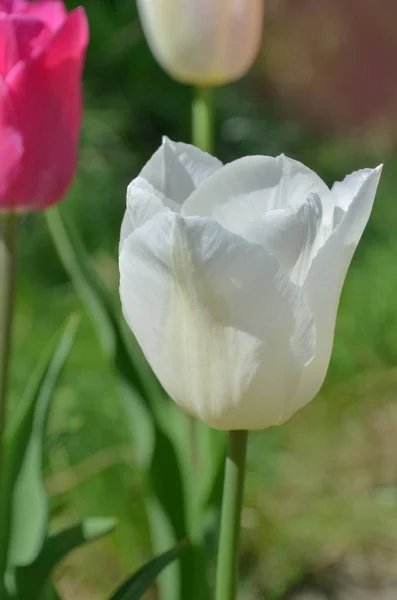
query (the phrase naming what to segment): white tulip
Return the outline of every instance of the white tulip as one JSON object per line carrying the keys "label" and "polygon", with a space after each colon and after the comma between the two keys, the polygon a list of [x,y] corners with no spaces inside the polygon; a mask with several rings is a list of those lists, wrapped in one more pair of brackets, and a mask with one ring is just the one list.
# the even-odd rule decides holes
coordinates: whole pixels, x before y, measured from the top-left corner
{"label": "white tulip", "polygon": [[154,55],[163,68],[175,78],[187,83],[198,85],[217,85],[240,78],[249,70],[259,50],[262,35],[264,4],[264,0],[138,0],[137,3],[144,31],[150,47]]}
{"label": "white tulip", "polygon": [[154,372],[171,398],[187,412],[217,429],[261,429],[283,422],[315,396],[323,383],[331,355],[338,302],[349,263],[370,215],[382,167],[355,172],[330,189],[316,174],[299,162],[286,157],[248,156],[223,166],[220,161],[192,146],[164,139],[161,146],[129,186],[120,244],[120,292],[124,315]]}

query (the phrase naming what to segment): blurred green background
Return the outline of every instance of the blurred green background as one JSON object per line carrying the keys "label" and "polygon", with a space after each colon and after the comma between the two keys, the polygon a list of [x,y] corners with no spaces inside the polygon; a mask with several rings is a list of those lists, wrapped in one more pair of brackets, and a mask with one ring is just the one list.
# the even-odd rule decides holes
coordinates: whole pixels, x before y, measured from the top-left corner
{"label": "blurred green background", "polygon": [[[352,264],[342,296],[333,355],[326,383],[319,397],[283,427],[251,435],[241,557],[241,600],[318,598],[396,598],[397,558],[397,273],[397,158],[396,153],[397,127],[397,10],[394,0],[268,0],[265,20],[263,48],[253,71],[242,81],[216,90],[216,153],[224,162],[245,154],[290,154],[315,170],[330,184],[354,169],[386,163],[373,215]],[[85,109],[78,174],[62,208],[72,218],[104,281],[117,297],[117,254],[118,234],[124,208],[126,187],[160,143],[162,134],[179,141],[189,141],[191,89],[173,82],[155,62],[142,35],[134,0],[89,0],[84,3],[92,30],[85,74]],[[111,538],[74,553],[59,569],[56,576],[66,599],[100,600],[125,576],[150,556],[150,546],[129,431],[113,376],[101,352],[90,319],[83,313],[77,343],[54,404],[48,441],[47,482],[55,524],[87,515],[117,515],[121,524]],[[43,345],[71,312],[83,311],[58,259],[41,215],[32,215],[23,221],[12,377],[14,396],[21,392]]]}

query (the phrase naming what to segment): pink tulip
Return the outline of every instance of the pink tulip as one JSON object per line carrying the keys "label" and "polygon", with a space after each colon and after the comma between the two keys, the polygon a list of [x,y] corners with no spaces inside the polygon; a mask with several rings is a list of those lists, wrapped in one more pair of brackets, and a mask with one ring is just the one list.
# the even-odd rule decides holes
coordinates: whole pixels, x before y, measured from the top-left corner
{"label": "pink tulip", "polygon": [[88,25],[84,9],[79,7],[68,14],[61,0],[0,0],[0,210],[26,211],[43,209],[59,201],[66,191],[73,177],[76,165],[82,105],[81,90],[81,77],[86,47],[88,42]]}

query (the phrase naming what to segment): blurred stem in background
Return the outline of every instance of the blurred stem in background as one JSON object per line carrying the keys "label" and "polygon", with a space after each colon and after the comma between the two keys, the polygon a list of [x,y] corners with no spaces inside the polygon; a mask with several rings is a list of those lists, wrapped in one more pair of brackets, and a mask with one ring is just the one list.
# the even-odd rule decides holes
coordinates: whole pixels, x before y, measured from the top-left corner
{"label": "blurred stem in background", "polygon": [[[214,140],[213,129],[213,92],[212,87],[196,87],[193,89],[192,112],[192,142],[195,146],[208,153],[212,153]],[[194,571],[193,575],[194,579],[195,598],[198,600],[204,600],[208,593],[205,582],[206,578],[204,557],[205,553],[205,547],[204,538],[201,533],[194,540],[193,545],[197,545],[194,560]],[[199,473],[202,466],[203,455],[200,446],[200,428],[201,424],[191,417],[188,417],[189,420],[191,457],[194,471]],[[205,444],[209,440],[205,437]]]}
{"label": "blurred stem in background", "polygon": [[18,217],[15,213],[7,212],[0,216],[0,477],[2,470],[2,457],[3,435],[5,427],[6,403],[11,343],[12,319],[14,291],[16,274],[17,227],[18,223]]}
{"label": "blurred stem in background", "polygon": [[194,89],[194,96],[192,106],[192,141],[194,145],[209,153],[213,153],[213,89],[210,87],[198,87]]}
{"label": "blurred stem in background", "polygon": [[248,431],[230,431],[228,450],[226,461],[219,542],[215,600],[235,600],[237,587],[237,564],[241,517],[243,500]]}
{"label": "blurred stem in background", "polygon": [[[214,138],[213,131],[213,88],[206,86],[204,87],[195,87],[193,90],[192,113],[192,144],[206,152],[213,153]],[[198,425],[195,419],[189,417],[190,421],[191,452],[193,467],[200,468],[200,458],[198,448]]]}

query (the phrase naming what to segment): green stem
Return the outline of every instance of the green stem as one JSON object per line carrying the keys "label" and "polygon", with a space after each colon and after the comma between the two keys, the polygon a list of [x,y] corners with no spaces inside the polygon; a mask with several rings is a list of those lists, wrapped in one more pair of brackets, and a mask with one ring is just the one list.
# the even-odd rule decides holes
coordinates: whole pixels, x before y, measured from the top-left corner
{"label": "green stem", "polygon": [[6,407],[6,398],[8,382],[9,367],[11,343],[12,319],[16,266],[17,230],[18,218],[16,214],[11,212],[3,214],[0,218],[0,332],[0,477],[2,470],[2,458],[3,435],[5,427]]}
{"label": "green stem", "polygon": [[197,87],[194,91],[194,96],[192,106],[192,141],[195,146],[209,153],[213,153],[213,147],[214,143],[213,136],[213,91],[211,87]]}
{"label": "green stem", "polygon": [[[201,149],[209,153],[213,153],[213,114],[212,91],[211,87],[198,87],[193,90],[192,113],[192,144]],[[193,578],[193,598],[190,600],[208,600],[208,595],[207,582],[205,573],[206,563],[206,558],[203,534],[201,528],[192,536],[192,551],[194,554],[194,565],[192,571],[188,576]],[[194,473],[200,472],[202,465],[202,460],[201,449],[199,444],[200,436],[200,424],[195,420],[188,416],[189,422],[190,445],[192,469]],[[195,489],[196,494],[192,489],[193,494],[191,504],[194,516],[202,509],[200,497]]]}
{"label": "green stem", "polygon": [[248,431],[230,431],[228,451],[226,463],[222,507],[217,569],[216,592],[215,600],[235,600],[237,587],[237,562],[240,531],[241,514],[243,502],[244,483],[246,454]]}
{"label": "green stem", "polygon": [[[213,91],[211,87],[197,87],[193,89],[192,114],[192,144],[201,149],[209,153],[213,153]],[[199,425],[195,419],[189,417],[189,429],[191,453],[192,464],[195,471],[200,468],[200,455],[198,445],[198,429]]]}

